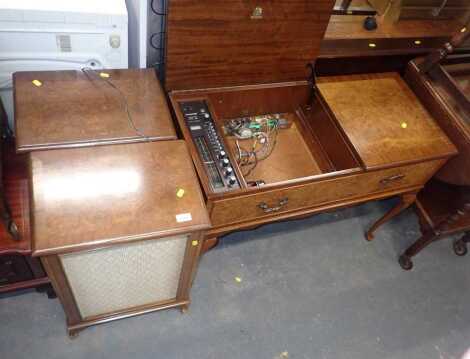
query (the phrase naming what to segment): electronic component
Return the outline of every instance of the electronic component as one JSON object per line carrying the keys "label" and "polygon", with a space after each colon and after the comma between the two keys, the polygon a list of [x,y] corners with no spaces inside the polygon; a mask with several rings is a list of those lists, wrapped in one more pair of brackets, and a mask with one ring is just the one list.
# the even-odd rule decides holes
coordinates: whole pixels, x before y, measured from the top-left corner
{"label": "electronic component", "polygon": [[199,100],[200,101],[184,102],[179,104],[187,126],[193,139],[205,168],[211,187],[214,192],[222,192],[241,187],[236,176],[233,167],[218,133],[217,129],[206,104],[205,101]]}
{"label": "electronic component", "polygon": [[[226,121],[224,127],[225,134],[236,137],[235,145],[236,143],[237,162],[242,170],[244,176],[248,176],[252,172],[259,162],[269,157],[273,151],[276,144],[277,133],[279,129],[288,128],[291,126],[291,122],[287,121],[286,114],[268,114],[256,116],[231,119]],[[255,185],[259,186],[262,181],[255,181]],[[248,170],[243,171],[244,168],[248,168]]]}

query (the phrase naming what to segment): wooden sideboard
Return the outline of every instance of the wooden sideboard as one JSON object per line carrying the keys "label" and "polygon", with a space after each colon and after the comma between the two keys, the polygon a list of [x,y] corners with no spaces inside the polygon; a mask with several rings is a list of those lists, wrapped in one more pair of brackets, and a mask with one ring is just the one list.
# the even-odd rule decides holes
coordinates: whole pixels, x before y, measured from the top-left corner
{"label": "wooden sideboard", "polygon": [[[260,9],[254,4],[233,0],[230,10],[212,0],[182,2],[175,0],[169,2],[167,37],[166,87],[182,133],[190,148],[205,194],[212,227],[206,234],[208,248],[217,242],[217,237],[235,230],[245,229],[280,220],[293,218],[377,199],[400,195],[401,203],[376,223],[366,235],[370,240],[376,227],[414,203],[418,191],[449,158],[457,151],[398,73],[329,77],[315,77],[313,64],[321,55],[322,41],[329,21],[333,1],[287,1]],[[248,174],[239,162],[240,156],[236,138],[227,134],[227,120],[267,114],[283,115],[293,125],[277,132],[276,145],[269,158],[263,160]],[[198,126],[190,127],[191,115],[189,107],[196,103],[208,110],[212,122],[211,137],[217,137],[223,150],[223,160],[232,167],[236,185],[226,190],[214,190],[207,167],[207,161],[218,163],[218,155],[213,153],[208,157],[200,152],[197,137]],[[207,14],[206,8],[211,8],[211,16]],[[225,176],[219,165],[220,177]]]}

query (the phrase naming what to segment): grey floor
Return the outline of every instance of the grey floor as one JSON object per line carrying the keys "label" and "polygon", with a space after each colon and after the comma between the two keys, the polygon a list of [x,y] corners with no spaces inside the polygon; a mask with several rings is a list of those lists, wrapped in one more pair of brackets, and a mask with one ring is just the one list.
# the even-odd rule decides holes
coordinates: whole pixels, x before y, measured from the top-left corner
{"label": "grey floor", "polygon": [[470,344],[470,257],[457,257],[452,253],[450,240],[437,243],[415,258],[415,268],[410,272],[402,271],[396,261],[397,255],[419,235],[415,216],[411,210],[384,226],[372,244],[363,239],[364,229],[395,202],[388,200],[315,216],[308,219],[275,224],[226,236],[219,247],[205,255],[202,259],[192,292],[192,302],[189,312],[183,316],[177,309],[155,313],[94,327],[83,331],[77,339],[69,340],[65,333],[63,312],[57,300],[48,300],[45,295],[34,292],[0,297],[0,358],[94,358],[218,358],[230,359],[241,358],[293,359],[308,358],[370,358],[443,359],[460,358]]}

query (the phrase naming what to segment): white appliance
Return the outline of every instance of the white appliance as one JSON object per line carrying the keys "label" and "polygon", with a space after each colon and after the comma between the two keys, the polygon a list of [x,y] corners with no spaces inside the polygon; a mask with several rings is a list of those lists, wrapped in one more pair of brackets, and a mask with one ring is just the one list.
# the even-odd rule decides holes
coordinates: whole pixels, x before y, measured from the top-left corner
{"label": "white appliance", "polygon": [[125,0],[0,0],[0,94],[9,119],[10,128],[14,129],[13,122],[12,75],[15,71],[57,70],[89,68],[128,68],[128,17]]}
{"label": "white appliance", "polygon": [[136,68],[147,68],[147,37],[148,1],[150,0],[126,0],[129,22],[129,67]]}

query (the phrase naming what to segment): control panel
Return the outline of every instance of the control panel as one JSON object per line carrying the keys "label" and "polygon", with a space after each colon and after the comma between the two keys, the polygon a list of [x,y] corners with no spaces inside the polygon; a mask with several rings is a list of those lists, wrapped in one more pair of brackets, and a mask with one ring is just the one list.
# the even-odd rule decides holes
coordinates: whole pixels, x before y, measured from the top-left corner
{"label": "control panel", "polygon": [[204,165],[211,187],[214,192],[223,192],[235,189],[240,188],[240,184],[237,178],[232,165],[209,110],[205,101],[199,99],[198,101],[182,102],[179,104],[182,112],[188,129],[197,148],[200,157]]}

